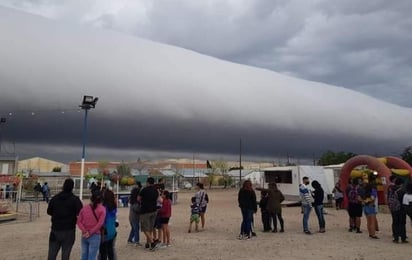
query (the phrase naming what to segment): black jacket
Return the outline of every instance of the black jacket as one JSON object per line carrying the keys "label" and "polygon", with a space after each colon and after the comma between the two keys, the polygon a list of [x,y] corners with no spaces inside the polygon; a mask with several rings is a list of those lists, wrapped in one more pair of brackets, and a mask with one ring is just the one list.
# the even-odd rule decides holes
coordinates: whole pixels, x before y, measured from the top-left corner
{"label": "black jacket", "polygon": [[238,197],[239,208],[244,208],[254,210],[255,213],[257,210],[257,206],[256,195],[254,191],[252,190],[247,190],[242,188],[242,189],[239,190]]}
{"label": "black jacket", "polygon": [[64,192],[62,191],[53,197],[49,202],[47,210],[47,214],[51,216],[52,230],[68,230],[75,229],[78,215],[83,205],[79,198],[71,192]]}

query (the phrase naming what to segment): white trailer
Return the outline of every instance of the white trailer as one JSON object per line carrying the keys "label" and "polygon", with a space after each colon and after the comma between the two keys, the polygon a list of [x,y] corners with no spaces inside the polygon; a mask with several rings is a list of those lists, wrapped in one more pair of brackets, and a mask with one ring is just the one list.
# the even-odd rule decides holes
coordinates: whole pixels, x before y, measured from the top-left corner
{"label": "white trailer", "polygon": [[268,187],[268,183],[273,182],[277,183],[278,188],[280,189],[285,196],[287,200],[299,200],[299,184],[302,183],[302,178],[307,176],[311,182],[315,180],[319,182],[324,190],[325,194],[325,201],[327,201],[330,194],[331,194],[331,189],[322,166],[285,166],[281,167],[272,167],[263,169],[264,175],[264,187],[267,188]]}

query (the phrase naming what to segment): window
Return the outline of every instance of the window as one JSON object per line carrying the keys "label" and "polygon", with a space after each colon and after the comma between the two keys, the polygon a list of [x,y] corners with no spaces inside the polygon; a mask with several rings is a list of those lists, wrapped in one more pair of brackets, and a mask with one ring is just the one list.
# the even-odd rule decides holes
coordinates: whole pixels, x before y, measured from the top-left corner
{"label": "window", "polygon": [[265,179],[266,183],[274,182],[277,183],[283,183],[292,184],[292,170],[285,170],[283,171],[265,171]]}

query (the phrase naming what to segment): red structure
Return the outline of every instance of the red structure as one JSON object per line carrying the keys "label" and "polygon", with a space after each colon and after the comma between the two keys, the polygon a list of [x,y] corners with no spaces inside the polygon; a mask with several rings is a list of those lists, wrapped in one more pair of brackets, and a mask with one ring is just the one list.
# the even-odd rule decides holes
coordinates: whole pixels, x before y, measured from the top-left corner
{"label": "red structure", "polygon": [[[345,191],[349,181],[351,177],[351,173],[354,168],[358,166],[367,165],[369,169],[377,172],[379,177],[385,177],[385,179],[388,180],[392,173],[390,169],[405,169],[409,171],[409,176],[412,177],[412,167],[407,163],[401,159],[396,157],[385,157],[384,159],[385,163],[381,161],[374,157],[366,155],[361,155],[353,157],[346,162],[341,170],[340,178],[340,182],[342,190]],[[378,199],[380,205],[385,203],[384,193],[382,190],[381,192],[378,192]],[[387,187],[387,181],[384,184],[384,191],[385,191]],[[345,198],[345,206],[346,204],[346,196]]]}

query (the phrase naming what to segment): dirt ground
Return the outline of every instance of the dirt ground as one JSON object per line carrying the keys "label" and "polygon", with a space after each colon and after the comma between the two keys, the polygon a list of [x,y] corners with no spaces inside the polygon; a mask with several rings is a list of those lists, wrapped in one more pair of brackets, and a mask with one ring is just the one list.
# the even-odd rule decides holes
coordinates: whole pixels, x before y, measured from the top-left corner
{"label": "dirt ground", "polygon": [[[391,240],[391,218],[389,214],[378,214],[380,232],[378,232],[379,240],[369,239],[366,229],[366,217],[362,219],[362,226],[363,234],[351,233],[347,231],[348,223],[348,217],[345,210],[327,209],[326,222],[326,233],[317,233],[318,228],[315,212],[310,213],[310,227],[314,234],[306,235],[302,233],[302,217],[299,207],[290,207],[282,209],[285,222],[285,233],[261,233],[262,228],[259,211],[255,216],[255,228],[258,236],[250,240],[238,240],[241,217],[237,202],[237,190],[208,190],[210,201],[206,215],[206,226],[204,231],[196,233],[187,233],[190,212],[189,201],[194,192],[185,191],[179,193],[178,202],[172,209],[171,228],[172,246],[164,249],[158,249],[154,252],[145,250],[141,247],[134,247],[126,244],[130,228],[128,221],[128,208],[119,208],[118,218],[120,222],[116,244],[118,259],[160,259],[164,260],[199,259],[357,259],[409,259],[412,252],[412,244],[393,244]],[[50,217],[45,213],[47,205],[42,201],[39,218],[32,222],[11,222],[0,224],[0,259],[47,259],[48,237],[50,226]],[[77,239],[72,251],[72,259],[80,259],[80,232],[77,232]],[[407,234],[412,237],[411,223],[407,220]]]}

